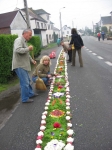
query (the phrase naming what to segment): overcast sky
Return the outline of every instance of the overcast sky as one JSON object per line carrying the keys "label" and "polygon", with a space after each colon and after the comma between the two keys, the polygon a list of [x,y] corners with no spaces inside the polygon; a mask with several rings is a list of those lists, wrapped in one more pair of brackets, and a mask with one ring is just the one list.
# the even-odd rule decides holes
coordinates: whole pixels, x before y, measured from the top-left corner
{"label": "overcast sky", "polygon": [[[90,28],[92,28],[92,21],[94,25],[95,24],[99,21],[101,16],[110,16],[110,12],[112,11],[112,0],[27,0],[28,6],[28,7],[32,7],[34,9],[43,9],[52,15],[50,15],[50,19],[54,24],[54,26],[60,29],[59,14],[60,10],[61,11],[62,19],[62,26],[65,25],[72,27],[72,21],[74,25],[74,27],[76,27],[79,29],[84,29],[85,27],[86,26]],[[18,8],[23,8],[24,6],[23,0],[0,0],[0,14],[3,13],[7,12],[12,11],[17,7]],[[63,8],[64,7],[66,8]]]}

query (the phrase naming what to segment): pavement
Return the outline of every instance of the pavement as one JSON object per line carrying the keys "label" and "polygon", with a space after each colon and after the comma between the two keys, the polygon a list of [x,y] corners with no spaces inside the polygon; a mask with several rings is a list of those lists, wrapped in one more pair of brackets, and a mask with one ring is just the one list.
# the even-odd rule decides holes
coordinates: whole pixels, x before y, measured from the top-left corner
{"label": "pavement", "polygon": [[[0,93],[0,129],[2,129],[6,123],[12,115],[12,114],[19,105],[21,101],[20,98],[20,87],[19,83],[15,85],[16,86],[11,87],[8,89]],[[36,58],[35,58],[37,62],[37,64],[38,64],[42,56],[47,55],[49,55],[51,51],[55,50],[58,48],[56,47],[54,48],[49,49],[45,50],[42,50],[40,55]],[[33,67],[31,72],[29,72],[31,78],[32,74],[32,73],[34,69]]]}

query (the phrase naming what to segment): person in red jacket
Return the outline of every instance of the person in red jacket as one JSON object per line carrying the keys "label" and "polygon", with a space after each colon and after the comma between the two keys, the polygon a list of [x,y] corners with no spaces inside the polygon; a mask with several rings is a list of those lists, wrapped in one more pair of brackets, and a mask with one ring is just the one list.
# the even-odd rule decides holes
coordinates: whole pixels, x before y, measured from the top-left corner
{"label": "person in red jacket", "polygon": [[100,41],[101,35],[100,33],[101,32],[97,33],[98,41]]}

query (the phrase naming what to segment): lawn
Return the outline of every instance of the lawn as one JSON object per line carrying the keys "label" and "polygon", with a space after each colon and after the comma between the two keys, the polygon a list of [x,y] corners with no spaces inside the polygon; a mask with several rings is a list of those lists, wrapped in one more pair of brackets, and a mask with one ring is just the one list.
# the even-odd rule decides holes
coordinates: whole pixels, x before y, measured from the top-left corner
{"label": "lawn", "polygon": [[51,43],[46,46],[47,47],[42,48],[42,50],[45,50],[53,48],[57,46],[57,43]]}
{"label": "lawn", "polygon": [[8,83],[0,84],[0,93],[8,89],[13,86],[14,86],[19,83],[19,82],[18,78],[14,78],[14,79],[9,81]]}

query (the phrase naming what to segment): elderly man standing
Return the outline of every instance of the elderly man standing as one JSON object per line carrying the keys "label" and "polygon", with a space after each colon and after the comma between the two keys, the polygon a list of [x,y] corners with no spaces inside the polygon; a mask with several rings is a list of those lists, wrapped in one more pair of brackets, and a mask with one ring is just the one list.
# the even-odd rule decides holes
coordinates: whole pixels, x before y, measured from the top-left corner
{"label": "elderly man standing", "polygon": [[32,30],[28,29],[27,29],[23,31],[22,36],[17,38],[16,40],[15,38],[13,50],[12,67],[12,71],[13,69],[16,73],[20,81],[21,93],[21,98],[23,103],[29,103],[33,102],[32,96],[33,97],[34,97],[38,95],[39,94],[35,94],[30,84],[30,78],[28,72],[29,71],[31,71],[31,67],[30,62],[32,62],[35,66],[36,62],[36,61],[32,59],[29,53],[29,51],[32,51],[33,50],[33,46],[32,45],[28,46],[27,44],[27,40],[28,41],[31,39],[32,35]]}
{"label": "elderly man standing", "polygon": [[69,59],[68,58],[68,62],[69,64],[72,60],[72,50],[70,44],[69,46],[69,42],[67,42],[61,41],[61,44],[66,54],[67,53],[68,53]]}

